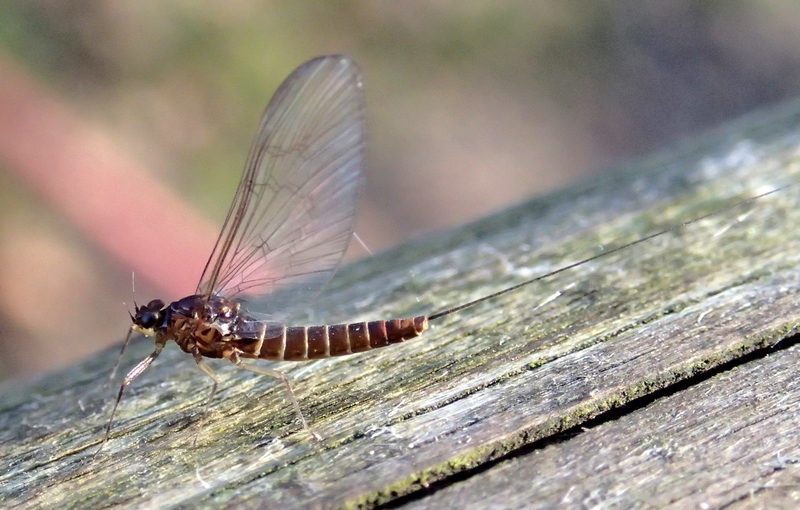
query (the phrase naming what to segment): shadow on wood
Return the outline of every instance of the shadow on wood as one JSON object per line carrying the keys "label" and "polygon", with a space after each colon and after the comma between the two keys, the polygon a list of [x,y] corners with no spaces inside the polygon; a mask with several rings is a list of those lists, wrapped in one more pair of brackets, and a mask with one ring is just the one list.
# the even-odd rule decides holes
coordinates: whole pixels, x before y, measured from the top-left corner
{"label": "shadow on wood", "polygon": [[[770,507],[796,501],[799,418],[795,412],[800,393],[793,374],[799,350],[792,345],[800,299],[800,212],[796,198],[800,187],[793,187],[432,323],[431,330],[413,342],[356,356],[280,366],[288,371],[310,426],[325,439],[316,446],[299,426],[279,383],[217,363],[223,383],[207,417],[199,417],[210,383],[191,358],[173,346],[127,391],[107,448],[93,459],[119,383],[106,380],[117,349],[37,381],[5,383],[0,394],[0,496],[7,507],[196,505],[298,508],[312,506],[462,506],[647,505],[723,505],[751,497]],[[748,118],[701,139],[618,170],[593,181],[520,206],[461,228],[414,242],[342,270],[314,308],[325,313],[297,318],[297,323],[371,319],[428,314],[468,301],[771,189],[794,184],[800,174],[800,103]],[[152,344],[141,341],[124,360],[123,371],[150,352]]]}

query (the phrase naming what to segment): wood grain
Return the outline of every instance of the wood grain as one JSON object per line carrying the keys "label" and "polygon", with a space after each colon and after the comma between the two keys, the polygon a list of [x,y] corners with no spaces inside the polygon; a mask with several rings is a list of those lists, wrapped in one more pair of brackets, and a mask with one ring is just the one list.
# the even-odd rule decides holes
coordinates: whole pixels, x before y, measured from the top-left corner
{"label": "wood grain", "polygon": [[[6,383],[0,390],[0,496],[6,505],[27,508],[46,506],[329,507],[495,505],[501,507],[566,505],[674,506],[794,503],[795,411],[800,392],[791,377],[800,285],[800,211],[796,199],[800,174],[800,103],[748,117],[731,126],[577,186],[452,231],[422,239],[343,269],[311,312],[296,317],[299,325],[325,320],[341,322],[429,314],[484,295],[774,188],[789,188],[432,323],[431,330],[415,341],[350,357],[297,364],[269,364],[288,371],[310,426],[325,439],[316,446],[300,428],[278,382],[216,363],[223,383],[208,416],[199,414],[211,383],[190,358],[172,346],[131,388],[123,399],[109,445],[93,459],[118,385],[105,382],[116,352],[112,350],[58,373],[34,381]],[[122,369],[129,369],[153,348],[144,341],[133,348]]]}
{"label": "wood grain", "polygon": [[796,411],[800,398],[800,386],[796,374],[800,350],[796,347],[755,359],[651,403],[615,420],[609,420],[582,433],[509,459],[411,504],[408,508],[483,508],[499,502],[504,506],[533,508],[576,507],[737,508],[791,508],[800,505],[800,432],[800,416]]}

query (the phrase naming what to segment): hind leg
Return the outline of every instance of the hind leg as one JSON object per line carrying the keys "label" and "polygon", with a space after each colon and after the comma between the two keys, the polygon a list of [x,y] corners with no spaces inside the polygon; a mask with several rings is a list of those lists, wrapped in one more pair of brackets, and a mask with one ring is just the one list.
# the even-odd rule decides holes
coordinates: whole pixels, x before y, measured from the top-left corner
{"label": "hind leg", "polygon": [[234,353],[229,358],[234,364],[243,369],[251,372],[281,380],[286,388],[288,396],[303,427],[315,441],[321,441],[320,437],[310,429],[304,417],[298,402],[295,396],[287,376],[282,372],[263,367],[246,364],[239,358],[238,354]]}

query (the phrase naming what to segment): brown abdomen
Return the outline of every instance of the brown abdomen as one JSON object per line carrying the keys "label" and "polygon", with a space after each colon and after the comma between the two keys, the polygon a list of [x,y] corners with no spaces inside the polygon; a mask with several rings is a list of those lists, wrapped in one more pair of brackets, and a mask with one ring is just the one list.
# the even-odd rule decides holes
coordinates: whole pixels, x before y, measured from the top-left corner
{"label": "brown abdomen", "polygon": [[285,327],[282,338],[265,339],[260,351],[259,358],[273,360],[300,361],[352,354],[403,342],[416,337],[423,333],[428,327],[427,317],[419,316],[413,318],[386,320],[325,326],[293,327]]}

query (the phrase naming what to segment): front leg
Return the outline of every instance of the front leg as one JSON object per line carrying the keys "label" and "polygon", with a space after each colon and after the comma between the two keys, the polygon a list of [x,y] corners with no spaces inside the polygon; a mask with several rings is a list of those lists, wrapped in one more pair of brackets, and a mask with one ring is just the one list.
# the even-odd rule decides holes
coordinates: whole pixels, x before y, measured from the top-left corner
{"label": "front leg", "polygon": [[104,437],[98,449],[94,455],[100,452],[109,438],[112,425],[115,414],[122,397],[125,388],[136,378],[149,367],[152,362],[157,358],[166,344],[166,339],[159,336],[156,340],[155,349],[150,355],[139,363],[132,369],[128,373],[122,382],[109,419]]}

